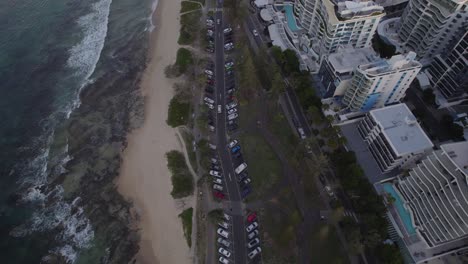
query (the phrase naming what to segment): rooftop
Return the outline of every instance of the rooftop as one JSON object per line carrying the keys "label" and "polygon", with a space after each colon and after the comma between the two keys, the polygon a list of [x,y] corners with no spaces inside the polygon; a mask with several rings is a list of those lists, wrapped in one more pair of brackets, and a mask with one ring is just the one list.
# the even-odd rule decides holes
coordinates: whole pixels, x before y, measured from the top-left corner
{"label": "rooftop", "polygon": [[461,171],[467,176],[468,176],[468,142],[466,141],[461,141],[463,142],[452,143],[441,145],[440,148],[445,152],[446,152],[453,162],[457,167]]}
{"label": "rooftop", "polygon": [[365,1],[361,2],[357,1],[337,1],[336,5],[332,0],[323,0],[323,3],[327,11],[329,20],[330,23],[335,24],[339,23],[341,21],[366,17],[375,16],[384,16],[384,8],[378,5],[372,1]]}
{"label": "rooftop", "polygon": [[359,68],[360,69],[371,75],[377,75],[392,72],[396,70],[403,70],[413,68],[421,68],[422,66],[415,58],[417,53],[410,52],[405,55],[393,55],[389,60],[382,59],[368,64],[360,65]]}
{"label": "rooftop", "polygon": [[391,147],[398,156],[414,152],[419,152],[427,149],[431,149],[434,145],[420,126],[415,117],[409,109],[406,104],[403,103],[394,105],[369,111],[373,118],[380,126]]}
{"label": "rooftop", "polygon": [[336,53],[329,54],[328,59],[329,63],[334,69],[334,70],[341,73],[345,73],[353,71],[356,67],[362,64],[368,64],[378,59],[378,57],[372,48],[363,48],[357,49],[351,48],[339,49]]}

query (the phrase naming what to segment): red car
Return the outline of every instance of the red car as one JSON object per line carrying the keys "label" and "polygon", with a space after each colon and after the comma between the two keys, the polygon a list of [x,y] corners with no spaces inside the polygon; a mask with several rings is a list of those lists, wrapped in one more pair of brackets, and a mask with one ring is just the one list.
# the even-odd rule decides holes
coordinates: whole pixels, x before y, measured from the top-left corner
{"label": "red car", "polygon": [[222,192],[218,191],[215,191],[214,194],[214,196],[220,199],[224,199],[225,197],[225,196]]}
{"label": "red car", "polygon": [[247,221],[251,223],[252,222],[256,220],[257,218],[257,216],[255,212],[250,213],[247,217]]}

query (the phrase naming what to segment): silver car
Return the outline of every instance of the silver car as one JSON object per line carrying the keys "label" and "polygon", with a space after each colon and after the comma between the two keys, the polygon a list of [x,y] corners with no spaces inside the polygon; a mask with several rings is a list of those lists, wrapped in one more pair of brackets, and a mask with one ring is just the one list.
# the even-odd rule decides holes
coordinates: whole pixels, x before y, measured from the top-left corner
{"label": "silver car", "polygon": [[257,238],[256,238],[252,240],[247,244],[247,245],[249,249],[255,247],[253,246],[257,246],[260,242],[261,241]]}
{"label": "silver car", "polygon": [[229,248],[231,243],[228,241],[222,238],[218,238],[217,241],[220,245],[221,244],[226,247]]}
{"label": "silver car", "polygon": [[222,247],[220,247],[218,251],[219,253],[227,258],[229,258],[231,256],[231,252],[230,252]]}
{"label": "silver car", "polygon": [[238,114],[236,113],[234,113],[227,116],[228,121],[229,120],[232,120],[237,118],[238,116]]}

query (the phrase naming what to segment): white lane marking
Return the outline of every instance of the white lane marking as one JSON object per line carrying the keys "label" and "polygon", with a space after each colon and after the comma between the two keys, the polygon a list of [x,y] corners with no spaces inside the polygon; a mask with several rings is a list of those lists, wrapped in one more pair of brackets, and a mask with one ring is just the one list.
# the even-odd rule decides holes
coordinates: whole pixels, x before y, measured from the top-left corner
{"label": "white lane marking", "polygon": [[229,180],[232,181],[231,175],[232,174],[228,173]]}

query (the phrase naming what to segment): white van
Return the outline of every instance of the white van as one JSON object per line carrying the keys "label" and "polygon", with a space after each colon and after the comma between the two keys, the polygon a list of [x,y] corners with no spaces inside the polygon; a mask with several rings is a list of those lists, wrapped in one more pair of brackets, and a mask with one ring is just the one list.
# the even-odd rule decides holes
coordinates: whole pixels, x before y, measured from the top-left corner
{"label": "white van", "polygon": [[238,174],[239,174],[247,168],[247,164],[245,162],[241,164],[235,169],[235,173]]}

